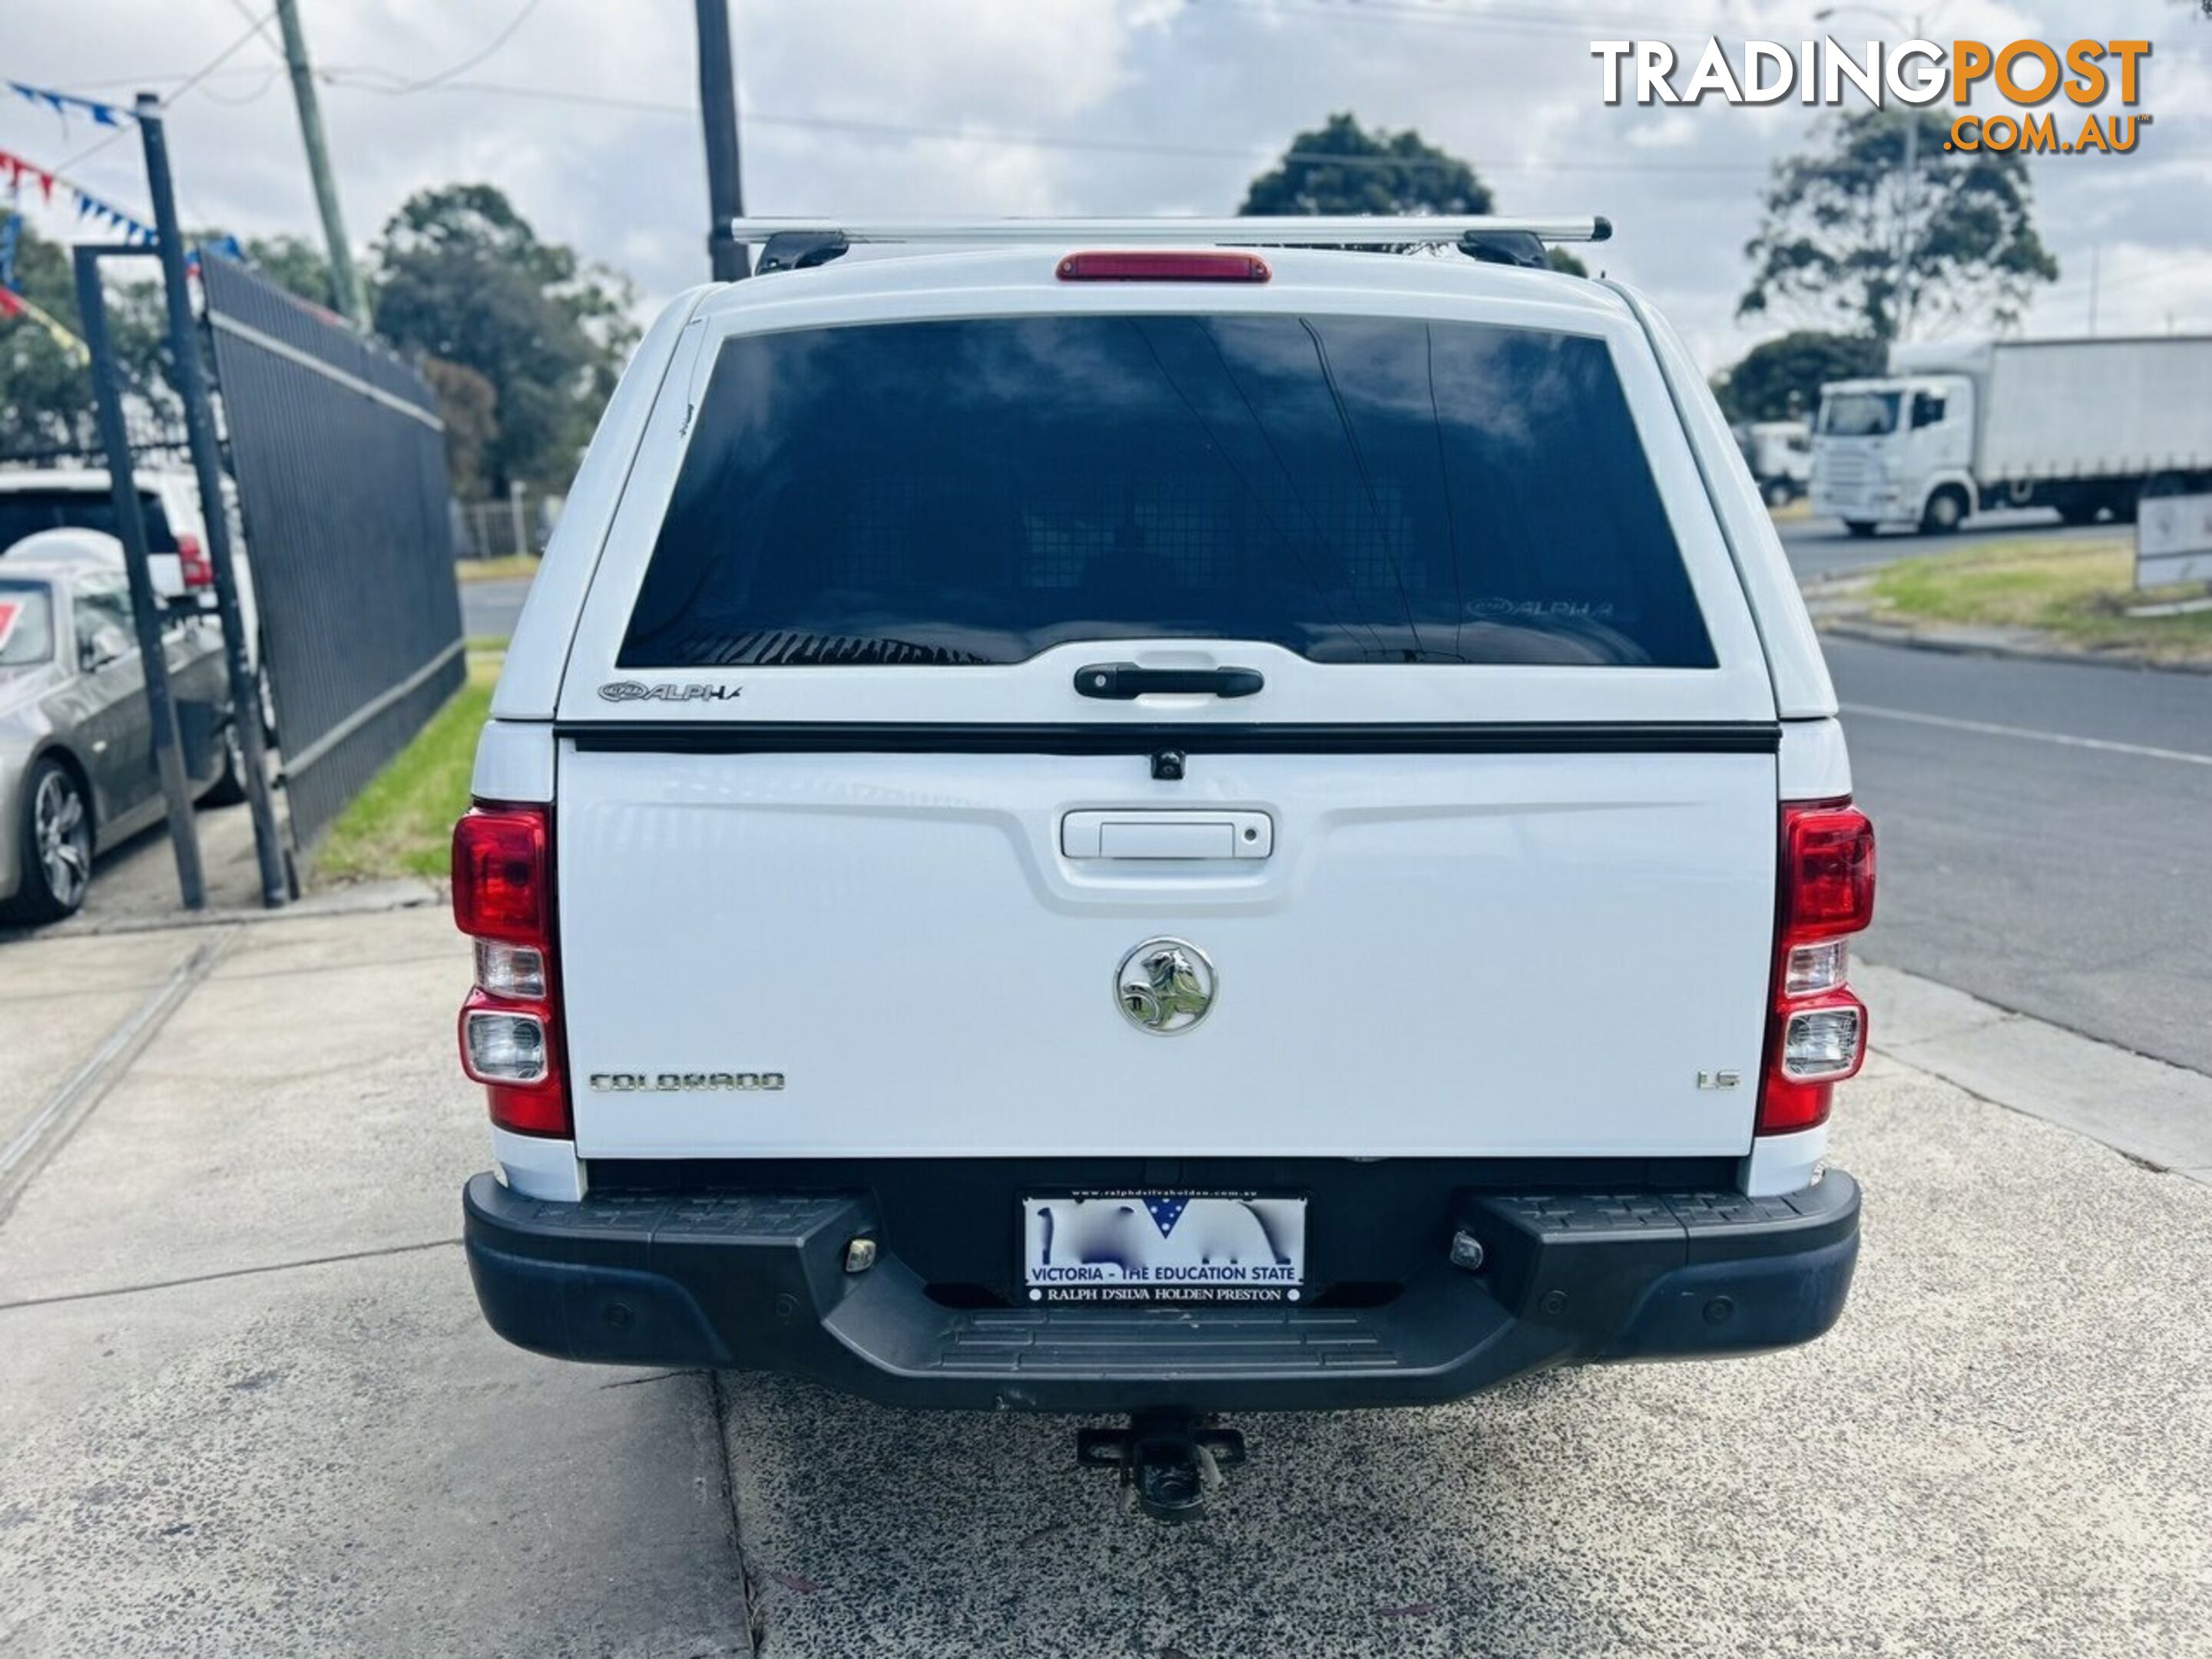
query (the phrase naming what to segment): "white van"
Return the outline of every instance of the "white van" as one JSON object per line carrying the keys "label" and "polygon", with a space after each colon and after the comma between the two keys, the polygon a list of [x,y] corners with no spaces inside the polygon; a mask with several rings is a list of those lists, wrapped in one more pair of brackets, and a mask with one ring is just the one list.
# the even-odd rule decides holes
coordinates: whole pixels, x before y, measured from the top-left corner
{"label": "white van", "polygon": [[[467,1255],[487,1319],[517,1344],[580,1360],[775,1369],[900,1406],[1132,1413],[1082,1443],[1158,1514],[1187,1513],[1239,1445],[1213,1413],[1437,1402],[1557,1364],[1741,1354],[1815,1338],[1840,1315],[1857,1251],[1859,1188],[1825,1161],[1832,1091],[1861,1065],[1866,1012],[1847,984],[1847,938],[1871,916],[1873,834],[1855,807],[1833,690],[1757,488],[1682,343],[1630,289],[1494,259],[1533,228],[1486,221],[1315,219],[783,230],[753,280],[683,295],[651,330],[603,420],[514,637],[454,845],[454,910],[477,963],[459,1031],[465,1067],[488,1088],[495,1168],[466,1187]],[[1433,245],[1427,258],[1316,244]]]}

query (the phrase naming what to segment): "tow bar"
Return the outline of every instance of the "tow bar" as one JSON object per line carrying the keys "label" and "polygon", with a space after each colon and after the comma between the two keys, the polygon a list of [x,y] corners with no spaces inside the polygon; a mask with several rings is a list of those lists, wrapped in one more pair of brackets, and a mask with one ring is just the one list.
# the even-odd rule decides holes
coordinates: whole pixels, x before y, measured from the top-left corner
{"label": "tow bar", "polygon": [[1081,1468],[1120,1470],[1119,1502],[1125,1513],[1132,1501],[1149,1517],[1170,1523],[1186,1522],[1201,1514],[1210,1494],[1224,1484],[1223,1468],[1246,1462],[1244,1439],[1240,1431],[1204,1424],[1196,1413],[1163,1408],[1133,1413],[1127,1427],[1078,1430],[1077,1460]]}

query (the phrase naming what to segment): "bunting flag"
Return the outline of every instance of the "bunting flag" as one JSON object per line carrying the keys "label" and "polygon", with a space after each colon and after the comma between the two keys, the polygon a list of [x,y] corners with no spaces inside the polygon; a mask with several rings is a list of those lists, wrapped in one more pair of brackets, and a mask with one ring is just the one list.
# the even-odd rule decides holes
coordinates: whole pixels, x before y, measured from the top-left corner
{"label": "bunting flag", "polygon": [[246,252],[235,235],[227,234],[211,244],[204,244],[189,250],[185,263],[185,270],[188,276],[195,277],[200,276],[202,255],[211,246],[212,251],[236,263],[242,264],[249,263]]}
{"label": "bunting flag", "polygon": [[0,320],[27,317],[41,327],[69,356],[80,364],[89,362],[89,351],[82,340],[42,307],[11,289],[0,289]]}
{"label": "bunting flag", "polygon": [[121,232],[125,241],[138,245],[152,245],[157,238],[152,227],[74,185],[68,186],[75,199],[79,220],[89,217],[99,222],[112,226]]}
{"label": "bunting flag", "polygon": [[3,222],[0,222],[0,293],[15,287],[15,265],[22,222],[20,213],[10,213]]}
{"label": "bunting flag", "polygon": [[156,239],[152,227],[58,174],[10,151],[0,149],[0,179],[4,179],[10,191],[18,193],[26,178],[38,184],[43,199],[51,203],[58,185],[67,192],[79,219],[90,218],[120,230],[125,240],[137,245],[151,245]]}
{"label": "bunting flag", "polygon": [[10,80],[7,85],[25,100],[48,107],[65,120],[71,112],[80,112],[87,115],[98,125],[116,127],[132,112],[94,99],[33,86]]}
{"label": "bunting flag", "polygon": [[11,191],[19,191],[24,179],[28,177],[38,184],[45,200],[51,202],[57,178],[52,172],[5,149],[0,149],[0,176],[5,176]]}

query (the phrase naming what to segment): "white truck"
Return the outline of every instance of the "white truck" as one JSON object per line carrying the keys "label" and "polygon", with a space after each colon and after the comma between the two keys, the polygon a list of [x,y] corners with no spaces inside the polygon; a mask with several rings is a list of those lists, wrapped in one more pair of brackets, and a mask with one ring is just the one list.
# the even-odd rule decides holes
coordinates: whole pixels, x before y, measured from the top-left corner
{"label": "white truck", "polygon": [[1892,348],[1888,375],[1824,386],[1814,444],[1812,509],[1863,537],[1893,525],[1942,534],[1955,530],[1977,511],[1999,507],[2052,507],[2067,523],[2088,524],[2103,514],[2130,522],[2142,497],[2212,489],[2212,336],[1930,343]]}
{"label": "white truck", "polygon": [[[899,1406],[1129,1413],[1079,1443],[1154,1516],[1187,1516],[1243,1444],[1217,1413],[1439,1402],[1558,1364],[1747,1354],[1814,1339],[1840,1315],[1858,1248],[1858,1187],[1826,1161],[1832,1091],[1862,1063],[1866,1012],[1848,983],[1848,942],[1872,910],[1873,832],[1851,797],[1834,692],[1765,509],[1703,379],[1676,335],[1626,287],[1487,260],[1578,227],[1449,220],[1243,220],[798,228],[744,223],[763,274],[679,297],[648,332],[604,417],[513,637],[453,845],[453,908],[477,965],[459,1028],[463,1067],[487,1087],[495,1168],[465,1186],[466,1255],[489,1324],[522,1346],[575,1360],[779,1370]],[[1444,241],[1477,258],[1352,251]]]}
{"label": "white truck", "polygon": [[1812,471],[1812,427],[1808,420],[1746,422],[1733,429],[1755,482],[1770,507],[1783,507],[1804,495],[1808,489]]}

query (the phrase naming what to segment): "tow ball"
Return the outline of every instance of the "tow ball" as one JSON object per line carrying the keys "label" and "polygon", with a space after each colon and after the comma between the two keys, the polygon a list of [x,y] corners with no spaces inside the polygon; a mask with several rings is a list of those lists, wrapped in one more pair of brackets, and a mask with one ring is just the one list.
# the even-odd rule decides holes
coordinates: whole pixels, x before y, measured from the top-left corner
{"label": "tow ball", "polygon": [[1088,1428],[1077,1431],[1077,1457],[1080,1468],[1118,1469],[1120,1477],[1119,1502],[1125,1513],[1133,1502],[1145,1515],[1164,1522],[1183,1522],[1201,1514],[1209,1497],[1224,1484],[1223,1468],[1246,1462],[1245,1442],[1240,1431],[1205,1424],[1196,1413],[1177,1410],[1155,1410],[1135,1413],[1124,1428]]}

